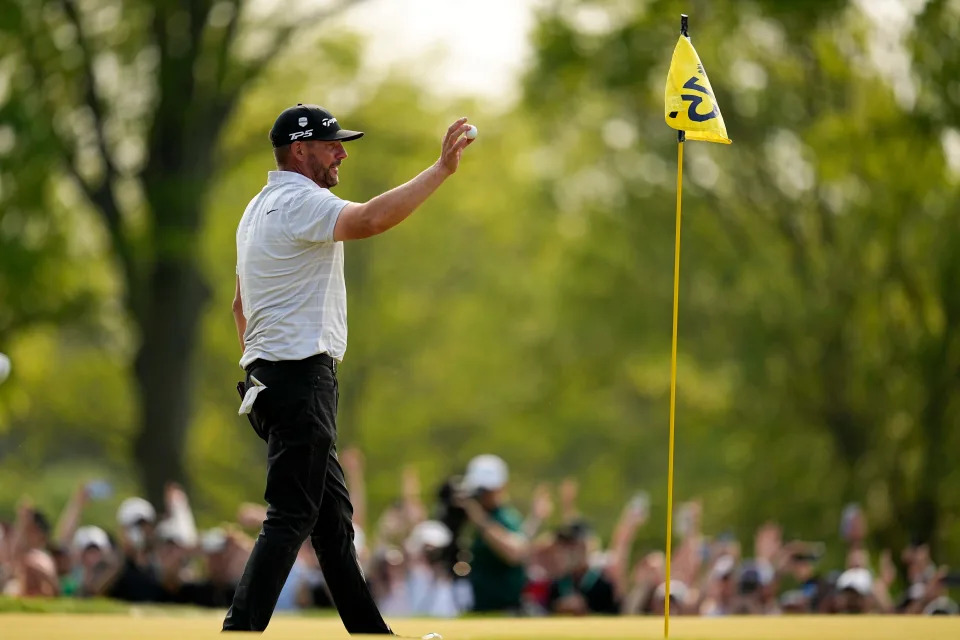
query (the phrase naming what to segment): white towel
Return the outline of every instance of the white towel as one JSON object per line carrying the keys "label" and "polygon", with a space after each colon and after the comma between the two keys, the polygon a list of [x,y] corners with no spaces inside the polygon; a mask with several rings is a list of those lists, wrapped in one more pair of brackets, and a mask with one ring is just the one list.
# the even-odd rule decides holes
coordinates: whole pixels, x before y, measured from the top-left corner
{"label": "white towel", "polygon": [[247,387],[246,391],[238,412],[238,415],[250,414],[257,397],[261,391],[262,391],[268,388],[253,376],[249,377],[253,384]]}

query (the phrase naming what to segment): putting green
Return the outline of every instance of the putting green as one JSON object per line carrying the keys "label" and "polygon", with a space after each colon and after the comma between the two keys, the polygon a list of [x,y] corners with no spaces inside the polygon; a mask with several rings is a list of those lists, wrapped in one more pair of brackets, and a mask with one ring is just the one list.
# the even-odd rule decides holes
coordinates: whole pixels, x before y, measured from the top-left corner
{"label": "putting green", "polygon": [[[671,638],[678,640],[844,640],[858,639],[881,640],[955,640],[960,637],[960,617],[884,617],[805,616],[795,617],[676,618],[671,620]],[[222,613],[172,617],[134,611],[131,615],[47,614],[0,614],[0,638],[7,640],[192,640],[217,637]],[[452,620],[394,620],[391,624],[397,633],[414,636],[436,631],[443,634],[445,640],[620,640],[657,639],[663,637],[662,620],[655,618],[623,618],[478,619]],[[337,618],[304,618],[276,616],[263,638],[317,640],[349,637]]]}

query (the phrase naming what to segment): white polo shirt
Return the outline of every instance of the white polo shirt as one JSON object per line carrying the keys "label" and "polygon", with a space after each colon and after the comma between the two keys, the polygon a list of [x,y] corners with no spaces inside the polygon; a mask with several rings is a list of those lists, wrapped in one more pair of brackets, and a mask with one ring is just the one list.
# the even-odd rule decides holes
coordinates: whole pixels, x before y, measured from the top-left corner
{"label": "white polo shirt", "polygon": [[335,225],[341,210],[348,203],[299,173],[284,171],[270,171],[266,186],[247,206],[237,230],[237,265],[244,315],[247,322],[244,338],[245,350],[239,364],[244,368],[255,360],[300,360],[322,352],[342,361],[347,343],[346,292],[343,269],[343,243],[333,241]]}

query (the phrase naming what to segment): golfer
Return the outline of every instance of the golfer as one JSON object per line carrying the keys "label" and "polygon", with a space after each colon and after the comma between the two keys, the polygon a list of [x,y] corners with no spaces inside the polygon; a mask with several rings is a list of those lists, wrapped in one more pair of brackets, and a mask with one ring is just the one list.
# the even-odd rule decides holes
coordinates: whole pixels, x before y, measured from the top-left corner
{"label": "golfer", "polygon": [[339,183],[339,166],[348,156],[343,143],[360,138],[364,133],[343,129],[332,114],[320,106],[299,104],[281,112],[269,133],[278,170],[269,172],[266,185],[247,206],[237,230],[237,278],[233,311],[243,351],[240,363],[248,375],[239,388],[243,397],[239,412],[248,414],[255,431],[267,442],[266,517],[223,624],[223,630],[264,631],[302,543],[309,535],[345,629],[352,634],[391,634],[367,586],[354,549],[353,510],[336,451],[338,387],[337,370],[347,346],[346,301],[343,260],[344,242],[381,234],[404,220],[458,169],[462,151],[473,141],[462,136],[468,128],[465,117],[453,122],[444,135],[439,159],[415,178],[364,203],[347,202],[329,191]]}

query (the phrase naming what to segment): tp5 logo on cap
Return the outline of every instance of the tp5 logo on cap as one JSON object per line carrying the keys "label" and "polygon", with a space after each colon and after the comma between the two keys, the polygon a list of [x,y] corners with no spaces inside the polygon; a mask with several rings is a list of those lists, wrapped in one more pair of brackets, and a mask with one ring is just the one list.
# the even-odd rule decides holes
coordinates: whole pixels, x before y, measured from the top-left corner
{"label": "tp5 logo on cap", "polygon": [[301,132],[295,132],[290,134],[290,140],[293,141],[302,138],[312,137],[313,129],[309,129]]}
{"label": "tp5 logo on cap", "polygon": [[336,118],[327,110],[317,105],[299,105],[285,109],[277,118],[270,132],[270,138],[274,147],[281,147],[298,140],[308,139],[322,141],[343,141],[354,140],[362,136],[363,132],[342,129]]}

